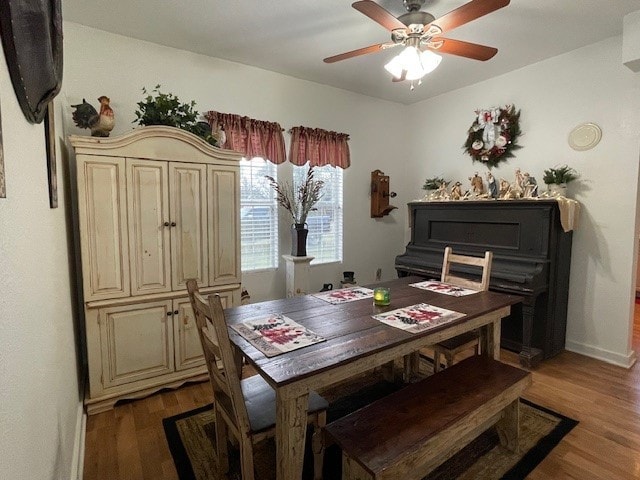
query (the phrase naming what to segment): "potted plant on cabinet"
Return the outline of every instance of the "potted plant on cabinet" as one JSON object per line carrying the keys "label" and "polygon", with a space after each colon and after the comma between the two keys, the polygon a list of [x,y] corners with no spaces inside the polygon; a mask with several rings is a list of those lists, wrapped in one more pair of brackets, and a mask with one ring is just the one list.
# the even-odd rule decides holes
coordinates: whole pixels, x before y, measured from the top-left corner
{"label": "potted plant on cabinet", "polygon": [[546,169],[544,171],[543,180],[547,186],[548,195],[553,197],[560,196],[566,196],[567,184],[572,181],[578,178],[579,176],[578,172],[574,169],[565,165],[559,167]]}
{"label": "potted plant on cabinet", "polygon": [[292,230],[292,256],[306,256],[306,238],[308,234],[308,228],[306,228],[307,217],[310,212],[316,210],[315,205],[322,197],[321,191],[324,185],[323,181],[314,179],[314,168],[310,167],[303,183],[297,186],[288,182],[278,183],[272,176],[265,176],[276,193],[277,202],[289,213],[293,221]]}
{"label": "potted plant on cabinet", "polygon": [[143,87],[142,92],[146,95],[143,101],[137,103],[138,108],[135,112],[136,118],[133,123],[137,123],[142,126],[155,125],[164,125],[179,128],[191,132],[213,146],[220,146],[216,138],[212,135],[211,128],[207,122],[197,120],[199,115],[198,111],[195,110],[195,100],[188,103],[181,103],[179,99],[171,93],[167,94],[160,92],[160,85],[157,85],[150,93]]}

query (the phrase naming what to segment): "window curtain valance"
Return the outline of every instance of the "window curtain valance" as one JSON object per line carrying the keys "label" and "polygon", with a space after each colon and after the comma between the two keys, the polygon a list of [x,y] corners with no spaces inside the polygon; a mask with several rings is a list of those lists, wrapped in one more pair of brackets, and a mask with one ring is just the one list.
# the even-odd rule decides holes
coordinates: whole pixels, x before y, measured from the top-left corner
{"label": "window curtain valance", "polygon": [[261,157],[270,161],[275,164],[282,164],[286,159],[286,155],[282,128],[279,123],[257,120],[245,116],[209,111],[204,115],[211,127],[212,132],[216,132],[219,126],[223,126],[226,136],[226,141],[223,147],[242,153],[246,158]]}
{"label": "window curtain valance", "polygon": [[322,166],[329,165],[345,169],[350,166],[350,153],[348,143],[349,137],[346,133],[341,133],[314,128],[300,126],[294,127],[290,130],[292,136],[290,150],[289,161],[295,165],[302,166],[308,161],[311,166]]}

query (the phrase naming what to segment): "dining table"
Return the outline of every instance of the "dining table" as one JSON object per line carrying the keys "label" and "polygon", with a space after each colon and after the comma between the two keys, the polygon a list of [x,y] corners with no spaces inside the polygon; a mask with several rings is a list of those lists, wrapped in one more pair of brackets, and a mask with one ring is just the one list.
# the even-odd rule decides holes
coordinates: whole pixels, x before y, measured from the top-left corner
{"label": "dining table", "polygon": [[[478,292],[463,296],[448,295],[411,286],[425,279],[411,276],[363,286],[368,288],[385,287],[389,290],[390,304],[385,306],[376,305],[371,297],[337,304],[333,304],[311,294],[244,305],[225,309],[226,320],[229,326],[269,315],[282,314],[323,338],[323,341],[274,356],[268,357],[232,328],[229,328],[230,338],[237,351],[276,391],[276,479],[281,480],[293,480],[302,478],[309,391],[322,389],[364,373],[376,367],[387,366],[398,359],[415,359],[417,350],[469,331],[479,331],[481,352],[496,359],[500,357],[501,320],[510,314],[511,307],[523,300],[520,296],[488,291]],[[416,304],[426,304],[461,313],[461,317],[416,333],[394,327],[372,317]]]}

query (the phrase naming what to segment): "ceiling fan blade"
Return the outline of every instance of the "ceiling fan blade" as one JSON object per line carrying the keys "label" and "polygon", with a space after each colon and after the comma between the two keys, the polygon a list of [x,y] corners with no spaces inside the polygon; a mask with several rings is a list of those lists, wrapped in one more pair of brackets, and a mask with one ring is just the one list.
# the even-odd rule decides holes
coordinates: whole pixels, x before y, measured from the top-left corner
{"label": "ceiling fan blade", "polygon": [[482,61],[490,60],[498,51],[496,48],[463,41],[437,37],[431,43],[426,46],[439,53],[445,53],[464,57]]}
{"label": "ceiling fan blade", "polygon": [[[444,33],[506,6],[510,3],[510,0],[473,0],[469,2],[437,19],[425,27],[425,32],[431,26],[436,26]],[[371,3],[369,2],[359,2],[362,3]]]}
{"label": "ceiling fan blade", "polygon": [[361,0],[352,4],[352,7],[370,18],[390,31],[401,28],[405,30],[406,26],[394,16],[378,4],[370,0]]}
{"label": "ceiling fan blade", "polygon": [[323,61],[326,63],[332,63],[343,60],[366,54],[375,52],[395,46],[395,44],[384,43],[380,44],[376,44],[333,56],[325,58]]}

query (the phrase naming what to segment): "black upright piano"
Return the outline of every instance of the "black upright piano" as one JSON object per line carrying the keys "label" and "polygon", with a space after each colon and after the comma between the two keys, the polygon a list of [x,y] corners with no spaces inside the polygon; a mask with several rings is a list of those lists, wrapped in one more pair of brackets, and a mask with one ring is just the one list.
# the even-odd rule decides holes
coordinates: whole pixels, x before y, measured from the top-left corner
{"label": "black upright piano", "polygon": [[[413,202],[408,205],[411,231],[411,239],[404,254],[396,257],[395,266],[399,276],[414,275],[439,279],[446,245],[451,247],[455,253],[482,256],[487,249],[494,252],[490,283],[491,290],[522,295],[524,299],[523,303],[513,307],[511,315],[502,322],[501,347],[519,352],[521,364],[531,368],[541,360],[554,356],[564,348],[565,341],[572,233],[563,231],[557,200],[492,200],[433,202]],[[459,275],[473,276],[474,272],[460,266],[451,269]]]}

